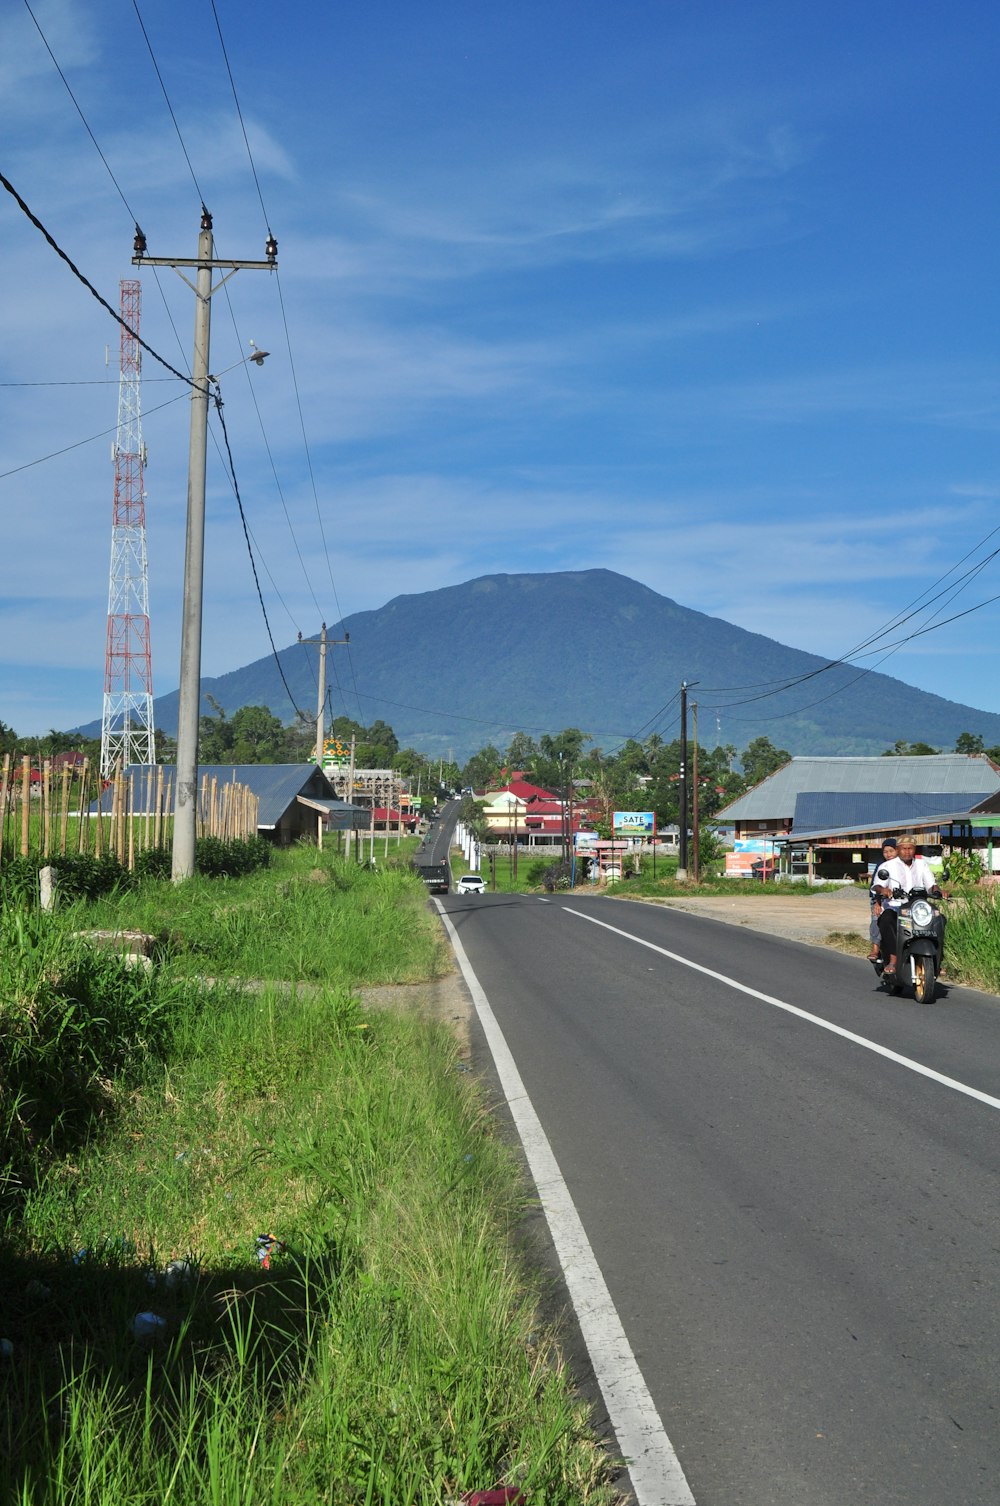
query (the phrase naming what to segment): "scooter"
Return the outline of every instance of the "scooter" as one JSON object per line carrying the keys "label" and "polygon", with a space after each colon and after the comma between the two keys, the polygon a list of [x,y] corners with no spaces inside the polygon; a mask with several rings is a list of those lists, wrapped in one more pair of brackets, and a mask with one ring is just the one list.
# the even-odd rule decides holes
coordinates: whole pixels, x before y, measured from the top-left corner
{"label": "scooter", "polygon": [[[916,1003],[931,1004],[935,1000],[943,956],[946,921],[936,902],[941,898],[941,891],[916,889],[908,892],[894,886],[891,897],[904,901],[897,912],[896,972],[894,977],[882,976],[882,985],[890,994],[898,994],[905,985],[912,985]],[[888,883],[890,875],[882,869],[877,876],[880,881]]]}

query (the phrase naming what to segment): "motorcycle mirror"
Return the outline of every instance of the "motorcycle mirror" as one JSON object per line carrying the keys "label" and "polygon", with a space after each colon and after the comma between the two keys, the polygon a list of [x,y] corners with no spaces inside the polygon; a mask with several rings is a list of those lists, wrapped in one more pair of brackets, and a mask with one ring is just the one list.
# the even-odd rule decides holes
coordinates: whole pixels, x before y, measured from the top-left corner
{"label": "motorcycle mirror", "polygon": [[888,870],[884,869],[879,869],[876,876],[878,880],[884,882],[888,881],[889,877]]}

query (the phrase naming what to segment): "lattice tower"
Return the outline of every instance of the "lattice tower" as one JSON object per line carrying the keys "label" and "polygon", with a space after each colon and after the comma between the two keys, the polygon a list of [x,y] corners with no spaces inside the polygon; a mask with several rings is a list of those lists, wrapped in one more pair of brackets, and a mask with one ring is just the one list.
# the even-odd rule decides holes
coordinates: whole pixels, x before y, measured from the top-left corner
{"label": "lattice tower", "polygon": [[101,746],[101,774],[108,778],[118,764],[152,764],[155,760],[144,488],[146,452],[141,433],[140,385],[141,381],[141,348],[137,339],[140,315],[140,283],[134,279],[120,281],[120,313],[125,325],[120,331],[120,370],[117,432],[113,450],[114,472],[114,497]]}

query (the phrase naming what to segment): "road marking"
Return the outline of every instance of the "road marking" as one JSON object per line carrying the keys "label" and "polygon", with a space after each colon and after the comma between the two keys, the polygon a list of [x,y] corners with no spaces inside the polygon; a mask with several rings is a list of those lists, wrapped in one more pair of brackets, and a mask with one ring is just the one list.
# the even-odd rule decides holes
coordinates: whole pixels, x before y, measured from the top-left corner
{"label": "road marking", "polygon": [[541,1201],[577,1317],[622,1455],[627,1460],[637,1506],[695,1506],[695,1501],[627,1339],[612,1298],[555,1157],[487,997],[470,964],[453,925],[438,901],[438,907],[478,1014]]}
{"label": "road marking", "polygon": [[938,1083],[995,1109],[1000,1109],[1000,1099],[956,1080],[880,1044],[803,1009],[743,984],[728,976],[694,962],[656,944],[589,915],[564,906],[564,912],[592,923],[659,954],[685,967],[718,981],[731,988],[809,1022]]}

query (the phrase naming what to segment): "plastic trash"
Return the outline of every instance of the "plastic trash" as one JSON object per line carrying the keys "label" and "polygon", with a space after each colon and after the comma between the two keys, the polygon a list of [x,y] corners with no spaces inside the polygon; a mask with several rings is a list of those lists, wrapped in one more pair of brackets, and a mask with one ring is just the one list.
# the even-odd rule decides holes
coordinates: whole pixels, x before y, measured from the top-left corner
{"label": "plastic trash", "polygon": [[90,1255],[90,1251],[88,1247],[81,1247],[72,1258],[72,1263],[77,1266],[83,1265],[88,1259]]}
{"label": "plastic trash", "polygon": [[526,1499],[522,1491],[518,1487],[509,1486],[469,1492],[460,1498],[464,1506],[525,1506]]}
{"label": "plastic trash", "polygon": [[164,1273],[164,1282],[168,1291],[187,1290],[191,1285],[195,1276],[195,1270],[190,1262],[183,1260],[173,1260],[166,1265]]}
{"label": "plastic trash", "polygon": [[8,1339],[4,1337],[0,1339],[0,1359],[9,1360],[13,1358],[13,1343]]}
{"label": "plastic trash", "polygon": [[285,1244],[272,1234],[261,1234],[257,1236],[256,1251],[258,1262],[263,1270],[269,1270],[272,1257],[284,1252]]}
{"label": "plastic trash", "polygon": [[146,1342],[151,1342],[165,1337],[167,1328],[167,1320],[154,1312],[147,1311],[136,1314],[132,1321],[131,1331],[135,1339]]}

